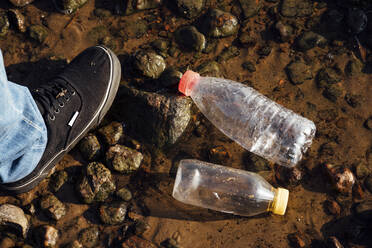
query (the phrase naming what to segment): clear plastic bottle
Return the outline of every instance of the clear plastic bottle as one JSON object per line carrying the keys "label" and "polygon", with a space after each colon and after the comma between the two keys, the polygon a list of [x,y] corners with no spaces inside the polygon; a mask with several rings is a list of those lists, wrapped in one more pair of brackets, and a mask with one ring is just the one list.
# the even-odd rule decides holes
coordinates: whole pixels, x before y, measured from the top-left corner
{"label": "clear plastic bottle", "polygon": [[276,214],[283,215],[285,214],[289,194],[288,190],[281,188],[276,189],[270,185],[267,181],[258,174],[246,171],[195,160],[189,159],[185,160],[181,160],[178,169],[173,191],[173,197],[181,202],[192,205],[211,209],[227,213],[245,216],[252,216],[270,211]]}
{"label": "clear plastic bottle", "polygon": [[296,165],[301,159],[303,155],[311,144],[316,130],[315,124],[311,121],[276,103],[258,92],[252,88],[230,80],[211,77],[201,77],[198,73],[191,71],[187,71],[180,80],[179,89],[185,96],[190,96],[203,114],[222,132],[246,149],[271,161],[283,166],[292,167]]}

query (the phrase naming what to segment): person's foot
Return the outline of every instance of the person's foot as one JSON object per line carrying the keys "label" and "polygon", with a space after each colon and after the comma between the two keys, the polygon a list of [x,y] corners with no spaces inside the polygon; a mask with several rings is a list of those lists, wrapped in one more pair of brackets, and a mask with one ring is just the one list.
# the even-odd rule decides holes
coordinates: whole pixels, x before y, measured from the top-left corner
{"label": "person's foot", "polygon": [[66,67],[64,71],[50,82],[33,91],[33,95],[46,124],[48,131],[48,141],[47,146],[40,161],[32,173],[20,180],[15,182],[1,185],[5,190],[15,193],[21,193],[26,192],[38,185],[40,181],[47,177],[51,170],[70,149],[92,128],[99,124],[110,107],[114,99],[120,83],[121,71],[120,63],[117,57],[112,51],[105,47],[101,46],[97,46],[86,49],[79,55]]}

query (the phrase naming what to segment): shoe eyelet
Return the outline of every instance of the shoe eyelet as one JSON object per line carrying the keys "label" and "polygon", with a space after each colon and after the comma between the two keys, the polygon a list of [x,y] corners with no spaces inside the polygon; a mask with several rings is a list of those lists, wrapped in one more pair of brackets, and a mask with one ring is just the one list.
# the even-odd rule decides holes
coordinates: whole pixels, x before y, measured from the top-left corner
{"label": "shoe eyelet", "polygon": [[49,114],[49,119],[53,121],[55,120],[55,116],[54,115],[50,116]]}
{"label": "shoe eyelet", "polygon": [[61,112],[59,111],[61,110],[57,109],[53,111],[57,114]]}
{"label": "shoe eyelet", "polygon": [[59,105],[62,109],[64,107],[64,103],[59,103]]}

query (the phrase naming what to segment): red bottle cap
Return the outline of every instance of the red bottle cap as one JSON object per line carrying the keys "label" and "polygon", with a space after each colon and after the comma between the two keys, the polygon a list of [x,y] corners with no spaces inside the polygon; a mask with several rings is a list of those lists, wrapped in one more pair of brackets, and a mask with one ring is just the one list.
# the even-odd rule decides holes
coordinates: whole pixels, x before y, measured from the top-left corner
{"label": "red bottle cap", "polygon": [[185,72],[180,80],[179,86],[178,88],[180,92],[187,96],[190,96],[192,89],[199,81],[200,77],[200,75],[193,71],[189,70]]}

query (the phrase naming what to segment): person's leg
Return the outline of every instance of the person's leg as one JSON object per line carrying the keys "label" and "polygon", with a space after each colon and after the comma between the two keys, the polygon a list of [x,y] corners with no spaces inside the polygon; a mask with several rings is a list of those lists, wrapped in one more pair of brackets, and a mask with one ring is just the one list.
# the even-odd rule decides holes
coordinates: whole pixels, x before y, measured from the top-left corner
{"label": "person's leg", "polygon": [[28,88],[9,82],[6,75],[2,54],[0,53],[0,142],[0,183],[10,183],[21,179],[26,176],[34,170],[44,151],[47,143],[47,128],[35,102]]}

